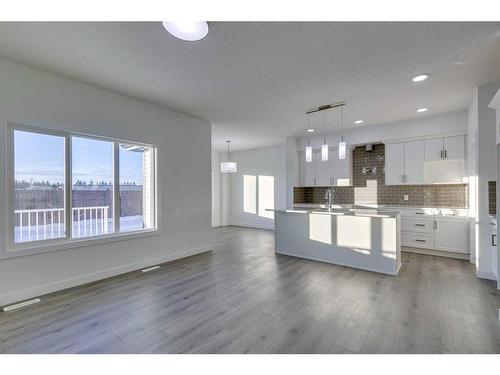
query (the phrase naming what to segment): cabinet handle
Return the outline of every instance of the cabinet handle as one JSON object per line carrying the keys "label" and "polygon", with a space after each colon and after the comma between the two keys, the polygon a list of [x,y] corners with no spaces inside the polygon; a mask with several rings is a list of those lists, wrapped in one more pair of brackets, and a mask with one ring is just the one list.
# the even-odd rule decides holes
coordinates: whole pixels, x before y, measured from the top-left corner
{"label": "cabinet handle", "polygon": [[436,220],[434,221],[433,222],[434,229],[437,229],[437,221]]}
{"label": "cabinet handle", "polygon": [[444,157],[446,160],[447,156],[447,150],[444,150]]}
{"label": "cabinet handle", "polygon": [[415,212],[415,214],[422,215],[426,214],[425,213],[421,212]]}
{"label": "cabinet handle", "polygon": [[425,227],[427,225],[423,224],[415,224],[415,226]]}
{"label": "cabinet handle", "polygon": [[440,154],[441,159],[443,159],[443,149],[442,151],[441,149]]}
{"label": "cabinet handle", "polygon": [[414,240],[417,242],[426,242],[426,240],[416,239]]}

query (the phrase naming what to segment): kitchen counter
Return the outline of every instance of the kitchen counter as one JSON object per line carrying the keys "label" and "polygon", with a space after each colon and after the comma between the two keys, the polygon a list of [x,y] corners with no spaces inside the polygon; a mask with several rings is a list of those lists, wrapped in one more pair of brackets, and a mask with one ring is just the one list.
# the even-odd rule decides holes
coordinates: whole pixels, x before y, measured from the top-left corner
{"label": "kitchen counter", "polygon": [[397,275],[401,264],[400,225],[401,216],[399,212],[372,208],[353,206],[336,206],[331,210],[317,208],[273,210],[275,214],[275,252],[280,254],[304,258],[361,269],[392,275]]}
{"label": "kitchen counter", "polygon": [[[426,207],[408,206],[386,205],[349,205],[334,205],[334,208],[349,209],[349,208],[374,209],[384,211],[395,211],[400,212],[403,214],[413,214],[418,212],[420,214],[432,216],[451,216],[464,217],[468,216],[468,208],[448,207]],[[319,208],[324,209],[326,205],[322,204],[298,203],[294,205],[294,209],[310,209]]]}
{"label": "kitchen counter", "polygon": [[266,211],[271,211],[285,213],[310,214],[310,213],[330,215],[360,216],[371,217],[395,217],[400,215],[400,211],[373,208],[363,207],[344,208],[337,206],[329,210],[325,208],[321,208],[301,209],[297,208],[281,210],[277,209],[270,209]]}

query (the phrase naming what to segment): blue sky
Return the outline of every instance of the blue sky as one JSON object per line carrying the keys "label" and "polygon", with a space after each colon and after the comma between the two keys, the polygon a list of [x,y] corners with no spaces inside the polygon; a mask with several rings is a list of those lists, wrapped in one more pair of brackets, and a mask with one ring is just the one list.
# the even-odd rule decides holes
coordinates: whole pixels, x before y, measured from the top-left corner
{"label": "blue sky", "polygon": [[[14,147],[15,169],[15,178],[19,180],[48,181],[52,183],[64,183],[64,137],[26,132],[16,130]],[[109,142],[77,137],[73,137],[72,145],[73,153],[73,183],[78,180],[89,182],[108,181],[113,181],[113,145]],[[142,184],[142,153],[130,151],[120,148],[120,182],[128,181]]]}

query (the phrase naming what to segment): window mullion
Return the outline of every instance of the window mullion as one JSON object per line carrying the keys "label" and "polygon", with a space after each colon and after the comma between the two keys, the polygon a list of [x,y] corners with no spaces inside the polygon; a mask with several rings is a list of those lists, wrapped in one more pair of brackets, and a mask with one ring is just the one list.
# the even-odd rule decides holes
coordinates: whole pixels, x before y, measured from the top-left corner
{"label": "window mullion", "polygon": [[115,234],[120,232],[120,213],[121,209],[120,194],[120,190],[119,179],[120,175],[119,166],[120,162],[119,161],[119,142],[114,141],[114,153],[113,164],[114,162],[113,171],[114,175],[113,188],[113,220],[114,226],[113,226]]}
{"label": "window mullion", "polygon": [[71,135],[66,135],[65,138],[66,147],[65,164],[65,176],[66,174],[65,183],[65,233],[67,238],[71,239],[73,237],[72,228],[72,177],[72,139]]}

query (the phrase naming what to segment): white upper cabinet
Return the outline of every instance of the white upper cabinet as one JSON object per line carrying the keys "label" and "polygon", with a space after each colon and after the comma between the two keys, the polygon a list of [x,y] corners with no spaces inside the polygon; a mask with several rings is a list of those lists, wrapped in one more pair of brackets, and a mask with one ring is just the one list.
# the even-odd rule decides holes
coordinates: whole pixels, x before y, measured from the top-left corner
{"label": "white upper cabinet", "polygon": [[406,184],[420,184],[424,182],[424,141],[415,141],[413,142],[407,142],[404,144],[405,152],[405,158],[404,156],[405,164],[405,177],[404,179]]}
{"label": "white upper cabinet", "polygon": [[386,144],[385,147],[385,185],[391,185],[414,184],[420,184],[424,183],[424,141],[413,141],[413,142]]}
{"label": "white upper cabinet", "polygon": [[331,170],[330,174],[331,178],[331,182],[330,185],[341,186],[345,186],[352,185],[352,150],[348,148],[346,151],[346,159],[339,159],[338,150],[331,150],[329,154],[330,164]]}
{"label": "white upper cabinet", "polygon": [[321,151],[314,151],[313,154],[316,161],[316,181],[315,186],[327,186],[331,185],[330,172],[331,169],[330,166],[331,159],[324,161],[321,158]]}
{"label": "white upper cabinet", "polygon": [[453,137],[448,137],[431,139],[425,140],[425,161],[461,160],[465,160],[465,136],[451,136]]}
{"label": "white upper cabinet", "polygon": [[405,180],[405,150],[404,143],[396,143],[392,144],[385,144],[385,185],[397,185],[404,184]]}
{"label": "white upper cabinet", "polygon": [[314,150],[313,155],[312,162],[308,163],[305,160],[305,152],[299,152],[299,186],[307,187],[308,186],[348,186],[352,184],[352,152],[349,148],[346,153],[346,158],[342,160],[339,160],[338,155],[338,150],[333,149],[329,151],[329,157],[327,161],[321,160],[321,150]]}
{"label": "white upper cabinet", "polygon": [[425,154],[424,181],[427,183],[463,183],[464,179],[465,161],[465,136],[455,136],[425,140]]}
{"label": "white upper cabinet", "polygon": [[424,141],[425,147],[425,161],[438,161],[443,160],[443,138],[437,138],[433,139],[429,139]]}
{"label": "white upper cabinet", "polygon": [[465,160],[465,136],[455,136],[453,137],[445,137],[443,142],[444,146],[444,160]]}
{"label": "white upper cabinet", "polygon": [[315,186],[316,174],[316,163],[315,161],[316,153],[313,153],[313,157],[312,162],[305,162],[305,153],[301,152],[303,153],[299,153],[299,182],[300,186]]}

